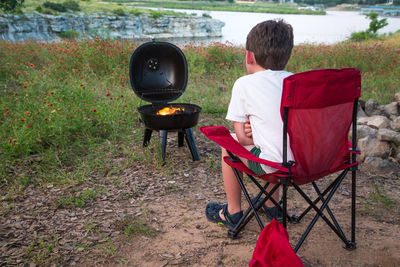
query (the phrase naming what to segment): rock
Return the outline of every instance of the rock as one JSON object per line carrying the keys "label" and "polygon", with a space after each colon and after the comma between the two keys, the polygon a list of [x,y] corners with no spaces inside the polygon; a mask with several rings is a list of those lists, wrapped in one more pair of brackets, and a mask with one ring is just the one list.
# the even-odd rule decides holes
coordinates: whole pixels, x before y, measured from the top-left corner
{"label": "rock", "polygon": [[224,25],[224,22],[211,18],[191,16],[165,16],[158,18],[152,18],[144,14],[137,16],[132,15],[120,16],[107,16],[101,13],[89,15],[80,14],[76,15],[72,14],[52,15],[41,14],[37,12],[33,14],[25,14],[21,16],[13,15],[0,15],[0,40],[17,41],[23,41],[31,39],[35,40],[52,41],[58,39],[59,35],[67,31],[74,31],[89,38],[93,38],[97,36],[102,38],[121,39],[156,38],[185,37],[189,38],[198,37],[218,37],[222,35],[221,30]]}
{"label": "rock", "polygon": [[366,125],[358,125],[357,128],[357,138],[359,139],[363,138],[367,136],[376,136],[378,130],[373,128]]}
{"label": "rock", "polygon": [[397,103],[400,103],[400,92],[399,92],[395,94],[394,99]]}
{"label": "rock", "polygon": [[361,118],[357,118],[357,125],[366,125],[369,120],[369,117],[359,117]]}
{"label": "rock", "polygon": [[390,120],[384,116],[378,115],[370,117],[369,116],[367,123],[368,126],[378,129],[382,128],[386,128],[389,127],[390,123]]}
{"label": "rock", "polygon": [[389,117],[392,116],[398,116],[399,114],[399,104],[397,102],[393,102],[389,104],[388,104],[383,107],[385,113],[389,115]]}
{"label": "rock", "polygon": [[400,129],[400,116],[394,119],[394,120],[390,122],[390,125],[391,129],[396,130],[394,131],[399,131]]}
{"label": "rock", "polygon": [[357,112],[357,117],[359,118],[363,117],[367,117],[366,113],[364,111],[361,107],[360,105]]}
{"label": "rock", "polygon": [[397,165],[392,162],[388,160],[379,158],[380,157],[366,157],[364,164],[368,167],[378,171],[387,172],[393,171],[397,169]]}
{"label": "rock", "polygon": [[396,145],[400,145],[400,133],[397,132],[386,128],[383,128],[378,130],[377,136],[379,140],[384,141],[394,142]]}
{"label": "rock", "polygon": [[358,147],[360,148],[361,152],[360,158],[362,162],[366,157],[372,156],[373,157],[387,158],[389,154],[390,149],[390,145],[387,142],[381,141],[376,138],[374,138],[370,136],[365,137],[358,140]]}
{"label": "rock", "polygon": [[378,103],[375,99],[369,99],[365,104],[365,113],[369,116],[378,115],[382,115],[382,112],[380,107]]}

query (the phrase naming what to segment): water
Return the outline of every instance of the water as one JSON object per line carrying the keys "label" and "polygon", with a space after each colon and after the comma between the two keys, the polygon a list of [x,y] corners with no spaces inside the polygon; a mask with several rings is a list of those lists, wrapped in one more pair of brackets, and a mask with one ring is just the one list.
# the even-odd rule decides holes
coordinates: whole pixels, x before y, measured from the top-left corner
{"label": "water", "polygon": [[[338,11],[327,11],[327,15],[294,15],[276,14],[262,13],[240,12],[212,11],[188,10],[175,9],[175,11],[181,12],[185,12],[190,14],[195,13],[200,16],[204,13],[211,15],[214,18],[225,22],[225,26],[222,29],[222,37],[202,41],[206,43],[212,41],[229,42],[235,45],[245,45],[246,37],[248,33],[254,25],[265,20],[272,19],[281,18],[292,25],[294,32],[294,43],[297,44],[303,43],[332,44],[348,39],[352,32],[361,31],[368,29],[370,20],[358,12]],[[400,29],[400,18],[396,17],[388,17],[387,20],[389,24],[378,32],[385,33],[394,32]]]}

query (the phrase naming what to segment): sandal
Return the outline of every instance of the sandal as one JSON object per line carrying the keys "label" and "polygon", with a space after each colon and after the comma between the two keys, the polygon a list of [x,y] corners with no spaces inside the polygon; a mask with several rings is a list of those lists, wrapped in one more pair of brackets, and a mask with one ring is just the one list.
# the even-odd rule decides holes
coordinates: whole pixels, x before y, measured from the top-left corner
{"label": "sandal", "polygon": [[[283,215],[281,210],[275,206],[270,208],[268,207],[264,204],[262,208],[268,219],[271,221],[275,218],[279,223],[282,223],[283,221]],[[253,205],[257,208],[260,204],[262,200],[261,196],[256,202],[256,197],[252,199],[252,201]]]}
{"label": "sandal", "polygon": [[[231,215],[228,211],[227,209],[229,204],[225,204],[221,205],[216,203],[208,203],[206,207],[206,217],[212,222],[214,222],[221,225],[224,225],[230,228],[234,228],[239,221],[242,216],[243,216],[243,212],[241,211]],[[222,213],[225,217],[225,221],[221,218],[219,213],[222,209]]]}

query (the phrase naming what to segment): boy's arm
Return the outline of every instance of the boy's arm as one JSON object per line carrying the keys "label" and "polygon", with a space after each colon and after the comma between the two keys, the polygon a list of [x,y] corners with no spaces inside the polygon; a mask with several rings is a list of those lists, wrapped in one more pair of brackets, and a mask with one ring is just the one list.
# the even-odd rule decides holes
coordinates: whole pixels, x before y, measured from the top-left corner
{"label": "boy's arm", "polygon": [[245,146],[246,145],[254,145],[253,140],[252,138],[247,136],[245,130],[245,123],[241,122],[234,122],[234,129],[237,137],[240,144]]}

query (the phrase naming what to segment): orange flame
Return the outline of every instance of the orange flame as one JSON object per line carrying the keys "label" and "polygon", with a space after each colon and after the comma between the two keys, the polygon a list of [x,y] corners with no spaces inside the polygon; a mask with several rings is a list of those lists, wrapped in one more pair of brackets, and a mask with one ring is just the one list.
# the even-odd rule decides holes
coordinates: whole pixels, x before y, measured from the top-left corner
{"label": "orange flame", "polygon": [[166,107],[162,109],[157,112],[157,115],[170,115],[174,114],[178,112],[183,112],[184,110],[184,108],[182,108]]}

